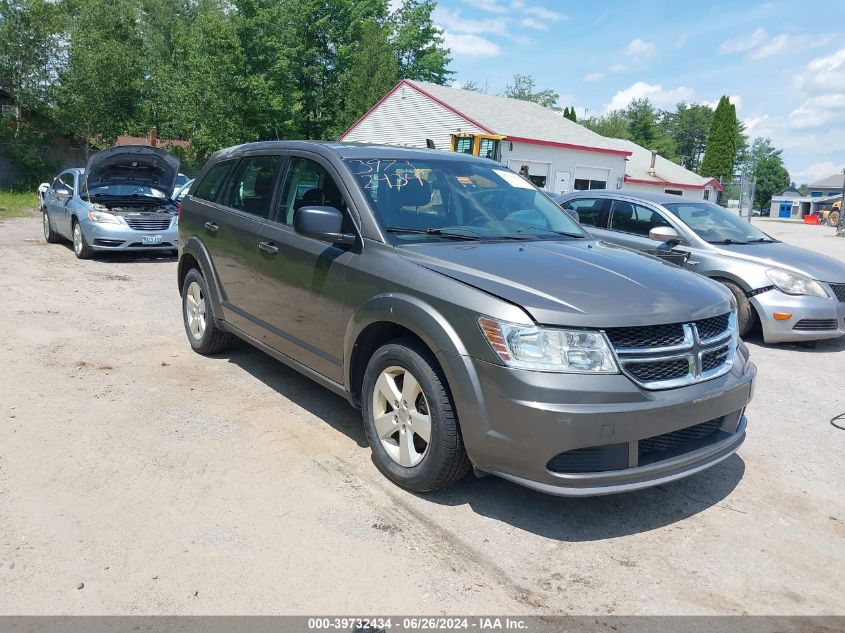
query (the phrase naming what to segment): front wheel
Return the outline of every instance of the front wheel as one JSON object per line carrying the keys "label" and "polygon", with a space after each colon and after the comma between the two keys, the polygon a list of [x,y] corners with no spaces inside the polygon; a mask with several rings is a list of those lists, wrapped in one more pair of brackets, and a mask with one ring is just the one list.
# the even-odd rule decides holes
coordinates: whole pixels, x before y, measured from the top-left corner
{"label": "front wheel", "polygon": [[46,209],[42,209],[42,215],[43,231],[46,242],[53,244],[61,241],[61,237],[53,228]]}
{"label": "front wheel", "polygon": [[87,243],[78,221],[74,221],[73,224],[72,234],[73,248],[75,256],[80,259],[90,259],[94,257],[94,252]]}
{"label": "front wheel", "polygon": [[739,337],[745,336],[751,329],[754,324],[755,314],[750,302],[743,289],[731,282],[726,281],[722,281],[722,283],[731,291],[735,298],[737,303],[737,326]]}
{"label": "front wheel", "polygon": [[840,211],[832,211],[828,217],[828,224],[835,227],[838,226],[840,214]]}
{"label": "front wheel", "polygon": [[363,380],[362,401],[363,421],[377,468],[389,479],[401,487],[418,492],[432,491],[444,488],[465,476],[470,467],[451,396],[432,355],[425,347],[413,340],[402,340],[382,346],[369,361]]}

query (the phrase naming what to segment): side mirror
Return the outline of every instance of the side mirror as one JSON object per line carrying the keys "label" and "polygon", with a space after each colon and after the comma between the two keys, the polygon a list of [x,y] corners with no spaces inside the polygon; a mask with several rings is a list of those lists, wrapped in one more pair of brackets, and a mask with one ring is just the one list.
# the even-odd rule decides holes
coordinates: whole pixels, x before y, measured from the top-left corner
{"label": "side mirror", "polygon": [[61,200],[66,200],[72,197],[72,193],[69,189],[65,188],[60,188],[55,191],[56,196]]}
{"label": "side mirror", "polygon": [[649,239],[666,244],[672,247],[678,245],[681,241],[680,236],[674,228],[666,226],[661,226],[650,229],[649,233]]}
{"label": "side mirror", "polygon": [[355,241],[355,234],[342,233],[343,215],[337,208],[326,206],[307,206],[294,211],[294,228],[297,233],[308,237],[339,245],[352,245]]}

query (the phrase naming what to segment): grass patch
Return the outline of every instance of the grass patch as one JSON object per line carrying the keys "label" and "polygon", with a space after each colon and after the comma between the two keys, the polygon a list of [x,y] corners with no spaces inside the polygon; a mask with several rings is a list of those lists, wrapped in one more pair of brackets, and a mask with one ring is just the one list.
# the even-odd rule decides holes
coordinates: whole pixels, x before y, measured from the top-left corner
{"label": "grass patch", "polygon": [[6,218],[30,216],[37,210],[38,206],[37,194],[30,192],[15,192],[0,190],[0,219]]}

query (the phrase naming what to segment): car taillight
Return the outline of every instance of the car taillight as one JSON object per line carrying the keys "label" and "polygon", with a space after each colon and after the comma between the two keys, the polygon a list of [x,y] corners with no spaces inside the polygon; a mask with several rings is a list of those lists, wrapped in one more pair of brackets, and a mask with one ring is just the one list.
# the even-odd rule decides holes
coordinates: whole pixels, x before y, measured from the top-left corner
{"label": "car taillight", "polygon": [[177,218],[180,219],[181,219],[182,207],[182,203],[180,200],[177,204]]}

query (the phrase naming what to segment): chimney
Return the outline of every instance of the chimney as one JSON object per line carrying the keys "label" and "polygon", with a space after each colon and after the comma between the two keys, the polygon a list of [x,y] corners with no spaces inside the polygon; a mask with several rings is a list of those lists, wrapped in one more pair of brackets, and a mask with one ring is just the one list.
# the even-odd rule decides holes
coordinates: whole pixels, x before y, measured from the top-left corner
{"label": "chimney", "polygon": [[157,130],[155,127],[150,130],[149,137],[150,146],[153,147],[157,147]]}
{"label": "chimney", "polygon": [[654,150],[652,150],[651,163],[648,172],[649,175],[654,176],[656,173],[655,169],[656,159],[658,152]]}

